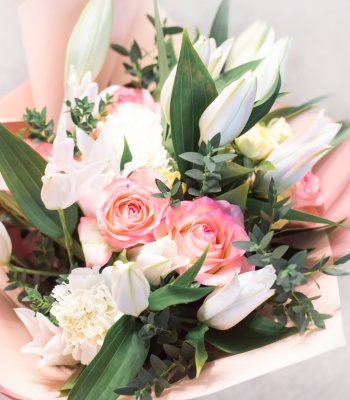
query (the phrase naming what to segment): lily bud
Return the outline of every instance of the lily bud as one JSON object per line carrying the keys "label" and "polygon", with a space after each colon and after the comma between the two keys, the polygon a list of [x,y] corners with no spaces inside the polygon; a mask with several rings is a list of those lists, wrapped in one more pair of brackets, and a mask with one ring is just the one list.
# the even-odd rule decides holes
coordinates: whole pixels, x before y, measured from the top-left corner
{"label": "lily bud", "polygon": [[216,288],[205,300],[203,304],[198,311],[197,316],[198,320],[216,329],[223,330],[229,329],[238,323],[265,301],[275,293],[271,288],[276,279],[275,269],[270,264],[259,270],[234,275],[231,279],[225,286]]}
{"label": "lily bud", "polygon": [[125,264],[121,261],[117,260],[111,270],[111,279],[112,283],[111,287],[112,291],[112,296],[117,306],[118,310],[127,315],[131,315],[135,317],[139,316],[141,312],[147,308],[149,303],[148,298],[150,294],[150,286],[142,271],[135,262],[128,262]]}
{"label": "lily bud", "polygon": [[7,266],[10,261],[12,250],[12,245],[11,240],[5,227],[1,221],[0,223],[0,266],[5,266],[6,264]]}
{"label": "lily bud", "polygon": [[273,28],[267,23],[258,20],[247,28],[236,38],[227,60],[225,67],[225,71],[229,70],[245,63],[265,57],[275,40],[275,34]]}
{"label": "lily bud", "polygon": [[220,74],[224,66],[230,51],[231,51],[234,42],[234,38],[229,38],[220,45],[216,50],[212,52],[210,56],[209,61],[207,68],[209,72],[213,79],[216,79]]}
{"label": "lily bud", "polygon": [[67,82],[71,66],[75,66],[80,82],[87,71],[91,71],[92,79],[95,79],[103,65],[109,46],[112,31],[114,0],[90,0],[81,15],[71,35],[67,50],[66,57],[65,73]]}
{"label": "lily bud", "polygon": [[203,113],[199,121],[200,133],[200,141],[206,142],[214,137],[217,133],[221,132],[221,138],[220,145],[224,145],[230,142],[240,134],[247,122],[253,108],[257,87],[257,81],[250,70],[241,78],[233,82],[224,89],[219,95],[206,109]]}
{"label": "lily bud", "polygon": [[271,178],[273,178],[278,188],[280,194],[303,178],[319,159],[325,155],[331,148],[330,143],[339,131],[341,125],[336,123],[329,123],[325,124],[323,117],[323,111],[321,111],[314,119],[311,123],[309,129],[304,132],[298,132],[289,139],[286,140],[279,146],[268,156],[267,160],[273,164],[276,170],[259,173],[257,177],[255,188],[257,191],[267,193]]}

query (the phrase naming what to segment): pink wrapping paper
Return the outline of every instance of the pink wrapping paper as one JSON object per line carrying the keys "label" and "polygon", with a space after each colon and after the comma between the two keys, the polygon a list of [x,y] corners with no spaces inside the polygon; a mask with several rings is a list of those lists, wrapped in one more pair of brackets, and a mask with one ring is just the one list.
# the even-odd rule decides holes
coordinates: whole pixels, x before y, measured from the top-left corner
{"label": "pink wrapping paper", "polygon": [[[7,125],[10,130],[18,130],[18,119],[23,113],[26,106],[40,108],[48,106],[48,116],[56,118],[60,112],[63,95],[63,74],[65,49],[71,30],[87,0],[25,0],[19,10],[30,79],[0,101],[0,117],[8,118]],[[231,356],[209,363],[205,366],[199,379],[182,381],[163,394],[162,399],[167,400],[179,399],[183,400],[199,398],[264,374],[306,359],[341,346],[345,344],[342,327],[337,279],[323,275],[316,279],[321,286],[322,297],[314,303],[320,312],[333,314],[333,318],[326,321],[327,330],[316,329],[302,335],[295,335],[273,344],[244,354]],[[70,374],[69,369],[52,367],[37,371],[37,356],[20,353],[20,348],[31,340],[29,333],[13,311],[18,305],[15,293],[6,293],[1,291],[6,285],[6,276],[4,269],[0,269],[0,398],[24,400],[51,400],[57,397],[57,390]],[[343,191],[339,197],[340,187],[347,187],[350,182],[350,172],[342,170],[347,161],[350,144],[349,140],[346,145],[334,151],[316,167],[316,172],[321,178],[322,190],[326,200],[324,215],[330,219],[339,220],[349,215],[350,191]],[[152,2],[148,0],[116,0],[113,42],[129,46],[135,37],[144,48],[150,49],[153,45],[153,31],[148,35],[143,34],[150,25],[144,15],[152,12]],[[330,233],[329,238],[323,233],[318,238],[318,257],[332,252],[337,256],[346,252],[350,241],[350,233],[344,230],[337,230]],[[98,79],[102,89],[109,82],[122,83],[125,79],[123,70],[119,68],[121,58],[115,53],[110,52],[105,66]],[[311,283],[307,289],[309,293],[320,294],[315,284]],[[17,119],[16,125],[11,123],[11,119]],[[337,172],[337,181],[333,178]]]}

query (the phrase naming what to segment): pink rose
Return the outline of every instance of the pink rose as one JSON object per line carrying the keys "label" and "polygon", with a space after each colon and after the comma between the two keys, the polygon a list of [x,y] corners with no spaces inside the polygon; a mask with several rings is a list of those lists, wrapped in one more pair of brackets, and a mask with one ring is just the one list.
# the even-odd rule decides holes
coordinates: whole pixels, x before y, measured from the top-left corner
{"label": "pink rose", "polygon": [[324,203],[323,197],[320,190],[320,185],[319,178],[310,171],[304,176],[304,177],[291,188],[291,201],[295,202],[294,208],[299,210],[303,210],[307,207],[313,207],[322,206]]}
{"label": "pink rose", "polygon": [[152,242],[156,239],[158,230],[162,229],[164,212],[169,208],[169,201],[164,199],[159,199],[152,196],[153,193],[159,193],[159,191],[142,183],[128,179],[117,179],[105,188],[103,194],[102,205],[97,213],[98,227],[101,233],[103,239],[114,247],[121,248],[129,248],[137,244],[144,244]]}
{"label": "pink rose", "polygon": [[[180,207],[169,209],[167,217],[167,227],[178,247],[179,254],[186,256],[191,259],[191,265],[201,256],[209,244],[209,250],[205,261],[199,273],[196,278],[197,281],[205,285],[211,285],[218,286],[226,284],[233,275],[235,270],[239,271],[242,267],[244,251],[233,247],[231,243],[238,240],[249,240],[248,236],[244,229],[243,214],[238,206],[232,205],[225,201],[216,201],[206,197],[195,199],[193,202],[183,201]],[[189,266],[180,269],[180,273],[185,271]]]}

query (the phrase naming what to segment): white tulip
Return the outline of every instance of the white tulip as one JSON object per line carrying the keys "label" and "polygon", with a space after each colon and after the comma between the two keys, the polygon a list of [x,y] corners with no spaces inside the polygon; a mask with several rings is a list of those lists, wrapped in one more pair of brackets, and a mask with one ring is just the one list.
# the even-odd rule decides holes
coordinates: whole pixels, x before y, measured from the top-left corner
{"label": "white tulip", "polygon": [[118,260],[113,265],[113,267],[106,267],[101,275],[110,274],[112,296],[117,306],[118,310],[127,315],[131,315],[137,317],[149,306],[148,298],[150,294],[150,286],[142,271],[135,262],[128,262],[124,264],[122,261]]}
{"label": "white tulip", "polygon": [[41,368],[45,366],[62,365],[73,365],[78,363],[78,361],[74,360],[71,354],[65,354],[65,349],[67,344],[63,337],[63,329],[54,325],[50,320],[40,313],[36,313],[33,311],[26,308],[19,308],[14,310],[34,339],[28,344],[21,348],[21,353],[30,353],[42,356],[38,363],[38,368]]}
{"label": "white tulip", "polygon": [[12,245],[11,240],[7,231],[5,227],[1,221],[0,223],[0,266],[5,266],[6,264],[7,266],[10,261],[12,250]]}
{"label": "white tulip", "polygon": [[95,79],[103,65],[109,47],[112,30],[114,2],[113,0],[90,0],[81,15],[71,35],[66,54],[66,81],[67,81],[71,66],[75,67],[80,82],[87,71],[91,71],[92,79]]}
{"label": "white tulip", "polygon": [[247,28],[236,38],[227,60],[225,67],[225,71],[227,71],[238,66],[251,61],[260,59],[265,57],[273,44],[275,39],[275,34],[273,28],[268,24],[262,21],[256,21]]}
{"label": "white tulip", "polygon": [[274,166],[276,170],[258,174],[255,187],[257,191],[266,193],[270,183],[272,177],[278,188],[280,194],[303,178],[319,159],[325,155],[331,148],[330,143],[339,131],[341,125],[336,123],[329,123],[325,124],[323,117],[324,111],[321,111],[317,116],[313,118],[309,128],[304,132],[298,132],[293,136],[285,141],[273,151],[267,158]]}
{"label": "white tulip", "polygon": [[168,236],[142,246],[137,246],[127,251],[127,259],[136,262],[137,264],[142,270],[146,278],[151,285],[160,285],[160,277],[164,278],[172,271],[180,267],[183,267],[189,264],[191,260],[189,258],[177,254],[177,245],[171,238],[169,234]]}
{"label": "white tulip", "polygon": [[270,264],[259,270],[234,275],[231,279],[225,286],[216,288],[205,300],[203,304],[198,311],[197,316],[198,320],[216,329],[223,330],[229,329],[238,323],[265,301],[275,293],[271,288],[276,279],[275,269]]}
{"label": "white tulip", "polygon": [[203,113],[199,121],[200,133],[200,141],[206,142],[214,137],[217,133],[221,132],[221,138],[220,145],[224,145],[230,142],[240,134],[247,122],[253,108],[257,87],[257,81],[250,70],[244,76],[228,85],[210,105],[206,109]]}

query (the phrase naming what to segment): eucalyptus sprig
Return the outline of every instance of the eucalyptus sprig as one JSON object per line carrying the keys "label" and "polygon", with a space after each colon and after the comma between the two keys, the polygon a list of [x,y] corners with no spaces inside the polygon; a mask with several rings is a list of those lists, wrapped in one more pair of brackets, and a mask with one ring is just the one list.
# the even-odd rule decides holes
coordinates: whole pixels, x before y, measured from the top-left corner
{"label": "eucalyptus sprig", "polygon": [[35,109],[26,108],[26,112],[23,116],[23,120],[28,126],[28,128],[24,128],[20,133],[28,133],[28,138],[32,139],[36,142],[47,142],[52,143],[55,136],[54,133],[54,122],[52,119],[48,122],[46,122],[47,118],[47,111],[45,106],[41,112],[40,112]]}

